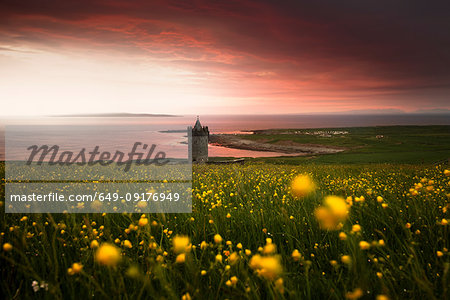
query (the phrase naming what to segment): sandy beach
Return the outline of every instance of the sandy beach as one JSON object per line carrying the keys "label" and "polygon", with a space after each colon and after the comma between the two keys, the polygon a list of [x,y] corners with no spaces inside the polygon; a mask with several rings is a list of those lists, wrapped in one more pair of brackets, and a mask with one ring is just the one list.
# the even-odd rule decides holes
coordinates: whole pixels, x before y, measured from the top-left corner
{"label": "sandy beach", "polygon": [[256,141],[245,139],[233,134],[212,134],[209,138],[209,144],[231,148],[258,151],[266,151],[283,153],[288,154],[308,155],[321,154],[328,154],[341,152],[346,149],[315,144],[301,144],[289,141],[285,141],[276,143],[267,143],[263,141]]}

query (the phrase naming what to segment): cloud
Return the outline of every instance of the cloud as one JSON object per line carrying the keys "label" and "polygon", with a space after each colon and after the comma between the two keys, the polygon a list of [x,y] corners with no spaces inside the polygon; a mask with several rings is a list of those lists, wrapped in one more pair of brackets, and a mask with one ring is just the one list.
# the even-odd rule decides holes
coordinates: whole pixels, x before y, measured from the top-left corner
{"label": "cloud", "polygon": [[345,1],[317,1],[311,2],[289,1],[200,1],[3,1],[0,5],[0,45],[6,49],[21,47],[66,53],[86,53],[90,55],[112,55],[124,60],[136,60],[142,63],[155,62],[163,66],[187,71],[198,84],[207,84],[217,95],[242,99],[259,97],[265,101],[280,101],[288,106],[307,101],[328,101],[337,104],[360,99],[360,104],[389,103],[402,107],[408,104],[416,106],[426,99],[442,106],[450,89],[450,20],[449,15],[450,5],[449,1],[436,1],[432,5],[418,1]]}

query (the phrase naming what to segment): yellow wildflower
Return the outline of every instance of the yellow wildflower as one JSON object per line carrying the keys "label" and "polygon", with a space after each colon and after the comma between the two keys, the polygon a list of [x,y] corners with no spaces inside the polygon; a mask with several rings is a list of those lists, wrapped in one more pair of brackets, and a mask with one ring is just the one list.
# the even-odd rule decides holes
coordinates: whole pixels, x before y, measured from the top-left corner
{"label": "yellow wildflower", "polygon": [[239,256],[236,252],[233,252],[228,258],[229,263],[232,264],[236,263],[238,261],[240,257]]}
{"label": "yellow wildflower", "polygon": [[351,292],[347,292],[346,295],[346,299],[352,299],[350,300],[357,299],[358,299],[363,296],[363,292],[360,288],[356,288],[355,290]]}
{"label": "yellow wildflower", "polygon": [[271,243],[269,243],[265,245],[263,249],[264,254],[272,254],[276,252],[276,245]]}
{"label": "yellow wildflower", "polygon": [[123,246],[127,248],[132,248],[132,243],[128,240],[124,240],[123,242]]}
{"label": "yellow wildflower", "polygon": [[343,198],[336,196],[327,196],[324,201],[325,206],[327,206],[330,210],[334,216],[341,220],[345,219],[348,215],[348,209],[347,204]]}
{"label": "yellow wildflower", "polygon": [[310,176],[306,175],[299,175],[294,178],[294,179],[291,184],[291,189],[294,196],[299,197],[303,197],[313,192],[316,188],[316,187]]}
{"label": "yellow wildflower", "polygon": [[292,253],[292,255],[291,255],[294,261],[296,261],[300,260],[301,256],[301,254],[296,248]]}
{"label": "yellow wildflower", "polygon": [[177,255],[176,260],[175,262],[178,263],[184,263],[186,259],[186,254],[184,253],[180,253],[182,254]]}
{"label": "yellow wildflower", "polygon": [[341,257],[341,261],[345,264],[351,264],[352,260],[350,256],[348,255],[344,255]]}
{"label": "yellow wildflower", "polygon": [[103,243],[98,249],[95,257],[97,262],[104,265],[109,266],[114,266],[120,261],[121,257],[120,250],[115,246],[111,244],[107,243]]}
{"label": "yellow wildflower", "polygon": [[327,196],[324,201],[324,206],[316,207],[315,214],[317,221],[318,219],[319,224],[322,229],[331,230],[337,230],[342,228],[342,222],[345,221],[348,216],[348,207],[347,203],[343,198],[335,196]]}
{"label": "yellow wildflower", "polygon": [[148,223],[148,219],[144,217],[141,217],[139,220],[138,225],[141,227],[146,226]]}
{"label": "yellow wildflower", "polygon": [[71,267],[72,268],[68,268],[68,274],[71,275],[77,274],[81,272],[83,268],[83,265],[80,263],[73,263]]}
{"label": "yellow wildflower", "polygon": [[12,250],[13,248],[12,244],[8,243],[4,243],[3,246],[3,250],[6,252],[8,252]]}
{"label": "yellow wildflower", "polygon": [[184,294],[181,298],[181,300],[192,300],[192,299],[189,293]]}
{"label": "yellow wildflower", "polygon": [[370,247],[370,243],[369,243],[365,241],[360,241],[359,244],[360,249],[363,250],[368,250]]}
{"label": "yellow wildflower", "polygon": [[350,230],[354,233],[360,232],[361,230],[361,226],[358,224],[356,224],[352,226],[352,230]]}
{"label": "yellow wildflower", "polygon": [[208,243],[206,241],[202,241],[200,245],[201,250],[205,250],[208,246]]}
{"label": "yellow wildflower", "polygon": [[178,235],[174,237],[172,242],[173,244],[173,249],[175,253],[179,253],[188,252],[190,249],[190,238],[187,236],[182,236]]}
{"label": "yellow wildflower", "polygon": [[217,233],[214,237],[214,241],[216,244],[220,244],[223,240],[221,236],[218,234]]}
{"label": "yellow wildflower", "polygon": [[340,232],[339,235],[340,240],[346,240],[347,238],[347,236],[345,232]]}
{"label": "yellow wildflower", "polygon": [[275,288],[279,293],[283,294],[284,292],[284,282],[282,278],[280,278],[275,281]]}
{"label": "yellow wildflower", "polygon": [[249,264],[252,269],[256,270],[257,274],[269,280],[275,280],[282,272],[282,267],[280,261],[280,256],[262,256],[256,253],[251,259]]}

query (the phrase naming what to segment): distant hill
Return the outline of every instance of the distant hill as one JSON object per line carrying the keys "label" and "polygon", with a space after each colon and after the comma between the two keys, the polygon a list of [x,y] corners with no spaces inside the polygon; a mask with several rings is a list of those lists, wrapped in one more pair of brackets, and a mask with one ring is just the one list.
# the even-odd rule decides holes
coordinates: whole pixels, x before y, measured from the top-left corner
{"label": "distant hill", "polygon": [[406,112],[405,111],[398,109],[367,109],[363,110],[351,110],[339,112],[331,113],[334,114],[359,114],[363,115],[367,114],[371,115],[378,114],[386,115],[387,114],[395,115],[399,114],[403,114]]}
{"label": "distant hill", "polygon": [[401,115],[414,114],[418,114],[429,115],[427,114],[436,115],[441,115],[450,114],[450,109],[442,108],[435,108],[431,109],[421,109],[413,111],[407,112],[403,110],[399,109],[369,109],[355,110],[351,110],[336,112],[332,112],[310,113],[312,114],[335,115]]}
{"label": "distant hill", "polygon": [[151,114],[143,113],[139,114],[131,113],[103,113],[99,114],[79,114],[59,115],[55,115],[51,117],[182,117],[178,115],[164,114]]}
{"label": "distant hill", "polygon": [[418,114],[450,114],[450,109],[420,109],[422,110],[417,110],[411,113]]}

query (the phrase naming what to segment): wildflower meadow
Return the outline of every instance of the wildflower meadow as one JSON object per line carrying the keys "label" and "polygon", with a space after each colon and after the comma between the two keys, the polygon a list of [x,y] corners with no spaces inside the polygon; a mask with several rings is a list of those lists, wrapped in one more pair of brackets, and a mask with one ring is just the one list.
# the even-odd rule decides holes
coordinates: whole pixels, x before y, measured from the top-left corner
{"label": "wildflower meadow", "polygon": [[191,214],[5,214],[1,213],[1,298],[15,299],[108,298],[133,299],[394,299],[448,299],[450,282],[449,224],[450,172],[447,165],[409,165],[387,164],[349,165],[275,165],[264,163],[251,163],[243,165],[196,165],[193,171],[193,209]]}

